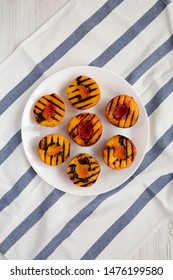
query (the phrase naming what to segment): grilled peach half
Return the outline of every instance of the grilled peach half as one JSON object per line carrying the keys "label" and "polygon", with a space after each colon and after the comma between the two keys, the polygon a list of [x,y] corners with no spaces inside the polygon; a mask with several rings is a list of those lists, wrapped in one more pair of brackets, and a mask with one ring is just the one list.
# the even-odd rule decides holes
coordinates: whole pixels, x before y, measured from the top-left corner
{"label": "grilled peach half", "polygon": [[92,156],[89,154],[84,153],[80,153],[72,159],[68,165],[67,170],[67,174],[69,178],[73,183],[74,184],[79,187],[89,187],[93,185],[97,180],[100,173],[100,165],[98,161]]}
{"label": "grilled peach half", "polygon": [[92,107],[96,105],[100,99],[101,94],[99,85],[98,84],[93,78],[86,76],[79,76],[68,86],[67,91],[67,96],[70,103],[73,107],[80,110],[84,110]]}
{"label": "grilled peach half", "polygon": [[103,146],[102,155],[103,159],[106,165],[113,169],[123,169],[129,167],[133,162],[136,156],[137,152],[137,150],[134,143],[128,138],[124,136],[120,135],[116,135],[111,138],[108,141],[104,147]]}
{"label": "grilled peach half", "polygon": [[97,116],[96,114],[90,113],[82,113],[73,117],[70,121],[68,125],[68,133],[72,140],[79,145],[85,147],[90,146],[94,144],[98,141],[101,136],[102,132],[102,125],[101,121]]}
{"label": "grilled peach half", "polygon": [[116,96],[109,101],[106,107],[106,116],[109,122],[115,126],[122,128],[127,128],[131,127],[137,122],[139,115],[139,111],[138,106],[136,102],[133,97],[126,95],[119,95],[117,96]]}
{"label": "grilled peach half", "polygon": [[33,112],[35,120],[37,123],[43,126],[53,127],[57,126],[61,122],[64,117],[65,111],[65,106],[64,102],[61,97],[54,93],[52,94],[43,96],[38,99],[34,106]]}
{"label": "grilled peach half", "polygon": [[38,153],[41,160],[45,163],[49,165],[53,166],[61,164],[66,161],[70,154],[70,147],[71,145],[68,139],[62,135],[60,134],[51,134],[44,136],[40,141],[38,147]]}

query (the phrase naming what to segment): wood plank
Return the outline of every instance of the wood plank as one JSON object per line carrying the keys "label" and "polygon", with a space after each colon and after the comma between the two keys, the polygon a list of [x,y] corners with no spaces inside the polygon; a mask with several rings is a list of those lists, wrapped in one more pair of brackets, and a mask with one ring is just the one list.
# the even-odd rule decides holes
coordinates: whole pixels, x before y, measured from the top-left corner
{"label": "wood plank", "polygon": [[21,0],[0,0],[0,36],[1,40],[0,45],[0,63],[12,53],[18,46],[18,45],[33,33],[52,16],[70,0]]}

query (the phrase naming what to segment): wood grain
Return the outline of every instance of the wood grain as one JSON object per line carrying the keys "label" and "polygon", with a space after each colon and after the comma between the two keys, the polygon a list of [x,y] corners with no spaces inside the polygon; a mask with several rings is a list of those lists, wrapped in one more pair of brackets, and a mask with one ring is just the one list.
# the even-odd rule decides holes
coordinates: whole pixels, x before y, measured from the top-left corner
{"label": "wood grain", "polygon": [[[70,0],[4,0],[0,0],[0,62],[7,58],[18,46],[18,45],[33,33],[64,5]],[[140,259],[138,260],[147,259],[173,259],[173,216],[144,244],[130,259]],[[0,254],[0,260],[5,258]]]}
{"label": "wood grain", "polygon": [[0,0],[0,39],[1,37],[0,44],[0,63],[12,53],[18,45],[33,33],[52,16],[63,6],[70,0]]}

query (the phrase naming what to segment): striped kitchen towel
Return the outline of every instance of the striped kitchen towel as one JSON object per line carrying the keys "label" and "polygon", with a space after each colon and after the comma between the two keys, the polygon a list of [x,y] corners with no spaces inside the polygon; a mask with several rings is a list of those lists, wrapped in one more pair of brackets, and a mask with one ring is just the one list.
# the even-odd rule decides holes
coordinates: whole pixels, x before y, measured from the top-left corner
{"label": "striped kitchen towel", "polygon": [[[0,66],[0,122],[1,126],[0,147],[0,252],[8,259],[125,259],[130,258],[173,212],[172,154],[173,125],[172,120],[173,84],[173,6],[169,0],[149,0],[143,1],[133,0],[102,0],[98,1],[86,0],[71,0],[56,14],[34,34],[20,45],[16,51],[4,62]],[[21,137],[21,120],[24,108],[29,98],[38,85],[51,75],[68,67],[82,65],[95,66],[110,70],[127,80],[134,88],[145,106],[148,116],[150,127],[150,137],[147,152],[141,164],[134,174],[125,182],[111,191],[94,196],[85,196],[73,195],[54,188],[41,179],[30,165],[24,152]]]}

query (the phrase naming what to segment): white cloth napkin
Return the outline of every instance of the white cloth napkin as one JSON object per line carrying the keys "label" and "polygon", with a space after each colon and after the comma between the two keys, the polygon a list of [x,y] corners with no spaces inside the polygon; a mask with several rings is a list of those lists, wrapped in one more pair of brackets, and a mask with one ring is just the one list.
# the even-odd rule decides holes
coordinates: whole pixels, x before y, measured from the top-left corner
{"label": "white cloth napkin", "polygon": [[[1,116],[0,157],[0,252],[8,259],[126,259],[131,257],[141,246],[173,212],[172,153],[173,126],[172,122],[173,86],[173,7],[169,0],[126,1],[118,0],[102,0],[98,1],[86,0],[71,0],[32,36],[20,45],[18,49],[4,62],[0,66],[0,112]],[[150,137],[148,149],[143,161],[133,176],[120,186],[109,192],[95,196],[78,196],[65,193],[49,185],[40,178],[29,164],[23,149],[21,138],[21,119],[25,105],[35,88],[46,78],[60,70],[76,65],[86,65],[102,67],[118,74],[128,81],[135,89],[140,97],[146,109],[150,125]]]}

